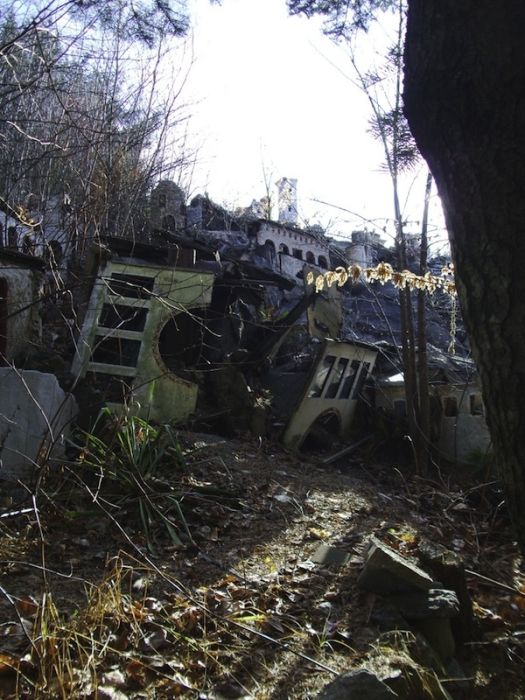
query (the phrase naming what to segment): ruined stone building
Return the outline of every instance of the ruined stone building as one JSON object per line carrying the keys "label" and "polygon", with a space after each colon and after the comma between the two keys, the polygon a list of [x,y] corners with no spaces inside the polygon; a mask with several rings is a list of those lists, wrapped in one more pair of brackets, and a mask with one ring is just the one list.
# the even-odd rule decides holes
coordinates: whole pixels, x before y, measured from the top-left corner
{"label": "ruined stone building", "polygon": [[186,224],[186,198],[182,189],[171,180],[162,180],[158,184],[152,191],[150,195],[150,224],[152,229],[162,229],[173,232],[177,231],[179,232],[184,231]]}
{"label": "ruined stone building", "polygon": [[[181,422],[197,414],[219,416],[216,430],[251,431],[264,436],[271,425],[280,427],[273,433],[295,448],[308,444],[308,434],[332,432],[335,438],[348,438],[354,413],[363,388],[373,370],[378,379],[375,407],[398,415],[403,386],[389,380],[396,359],[384,368],[382,361],[389,345],[393,358],[401,337],[398,291],[387,285],[376,288],[364,279],[340,289],[335,285],[316,294],[305,282],[306,270],[334,268],[333,243],[320,227],[299,226],[296,181],[283,177],[278,183],[277,219],[270,218],[269,202],[263,200],[242,211],[232,212],[200,194],[187,203],[181,187],[164,179],[151,191],[146,209],[149,225],[130,238],[125,231],[99,237],[93,249],[97,264],[85,270],[91,289],[89,300],[74,311],[75,323],[83,317],[83,330],[75,335],[71,378],[87,391],[80,410],[96,413],[102,405],[135,407],[140,416],[162,422]],[[4,363],[17,363],[24,348],[43,344],[37,289],[52,271],[36,236],[41,230],[58,244],[67,237],[61,226],[63,203],[56,201],[55,213],[28,232],[15,221],[16,237],[11,229],[11,248],[0,249],[0,352]],[[479,434],[485,447],[487,434],[477,427],[484,424],[478,386],[454,381],[445,373],[432,388],[441,409],[439,445],[442,454],[465,458],[458,444],[474,449]],[[341,264],[356,263],[364,267],[377,264],[388,250],[378,232],[353,231],[351,242],[342,252]],[[427,333],[430,343],[443,350],[449,343],[446,315],[433,302],[428,311]],[[33,242],[25,254],[21,249],[28,234]],[[273,398],[270,412],[264,409],[267,394]],[[417,235],[408,240],[412,249],[418,246]],[[49,326],[45,339],[55,342]],[[468,428],[468,440],[460,436]],[[27,370],[41,369],[32,363]]]}
{"label": "ruined stone building", "polygon": [[296,278],[302,271],[305,264],[322,269],[328,269],[330,264],[329,243],[320,225],[307,228],[299,226],[298,217],[296,179],[283,178],[277,182],[278,194],[278,219],[273,221],[270,217],[270,209],[267,198],[253,202],[251,206],[234,215],[205,197],[199,196],[193,199],[187,210],[187,221],[188,231],[198,239],[215,240],[221,243],[221,249],[243,255],[244,259],[253,259],[289,277]]}
{"label": "ruined stone building", "polygon": [[39,345],[42,335],[42,324],[37,302],[43,281],[43,260],[14,250],[0,248],[0,365],[8,364],[17,358],[21,352],[27,350],[29,344]]}
{"label": "ruined stone building", "polygon": [[349,264],[356,264],[362,267],[368,267],[377,264],[384,256],[385,242],[377,232],[365,230],[354,230],[351,235],[351,243],[344,248],[346,258]]}

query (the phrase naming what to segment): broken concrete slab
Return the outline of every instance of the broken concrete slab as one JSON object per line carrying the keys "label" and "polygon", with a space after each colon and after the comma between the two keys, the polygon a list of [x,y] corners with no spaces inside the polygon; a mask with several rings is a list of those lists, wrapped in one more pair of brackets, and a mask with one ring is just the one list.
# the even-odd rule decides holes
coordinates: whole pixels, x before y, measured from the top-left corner
{"label": "broken concrete slab", "polygon": [[29,478],[36,465],[41,465],[43,459],[58,459],[64,456],[64,440],[77,413],[77,406],[73,397],[63,391],[54,375],[31,370],[19,370],[9,367],[0,369],[0,478]]}
{"label": "broken concrete slab", "polygon": [[426,619],[445,618],[450,618],[459,614],[459,602],[455,592],[449,590],[436,588],[430,589],[426,592],[416,592],[389,596],[386,601],[394,606],[405,619],[409,621]]}
{"label": "broken concrete slab", "polygon": [[[458,611],[459,606],[454,594],[445,597],[446,601],[436,600],[435,596],[428,597],[423,593],[418,593],[399,596],[391,596],[385,599],[381,598],[374,607],[370,620],[386,632],[409,631],[432,650],[432,654],[425,654],[424,662],[437,671],[441,671],[444,663],[449,662],[455,651],[455,643],[451,627],[451,619],[447,615]],[[412,596],[422,597],[420,601],[415,601],[412,609],[410,603]],[[396,598],[399,603],[399,607],[395,604]],[[437,665],[432,657],[438,660]]]}
{"label": "broken concrete slab", "polygon": [[371,544],[363,570],[358,580],[358,586],[363,590],[385,595],[400,593],[406,593],[419,590],[424,591],[437,587],[435,582],[427,573],[394,550],[372,537]]}
{"label": "broken concrete slab", "polygon": [[398,631],[381,634],[367,662],[375,671],[379,678],[403,700],[452,700],[449,694],[443,686],[439,678],[447,675],[442,662],[421,635],[412,631]]}
{"label": "broken concrete slab", "polygon": [[394,605],[385,602],[383,598],[378,598],[375,602],[370,617],[370,621],[374,624],[378,626],[381,631],[386,632],[397,630],[405,630],[410,628],[410,626],[405,618],[400,613]]}
{"label": "broken concrete slab", "polygon": [[433,619],[417,620],[412,623],[416,630],[422,634],[444,663],[449,662],[455,654],[455,641],[452,632],[450,619],[442,618],[435,618]]}
{"label": "broken concrete slab", "polygon": [[373,673],[365,669],[359,669],[339,676],[322,690],[318,696],[318,700],[347,700],[354,698],[361,700],[393,700],[400,697],[384,683]]}
{"label": "broken concrete slab", "polygon": [[456,553],[430,541],[425,541],[419,544],[420,562],[447,588],[456,592],[459,603],[459,614],[451,622],[452,630],[456,641],[460,644],[473,639],[475,635],[475,624],[471,600],[467,586],[464,564],[460,556]]}
{"label": "broken concrete slab", "polygon": [[452,696],[448,692],[434,673],[410,663],[402,664],[398,662],[396,672],[389,677],[383,679],[384,684],[394,691],[397,697],[407,700],[452,700]]}
{"label": "broken concrete slab", "polygon": [[351,556],[349,553],[344,550],[329,546],[325,544],[321,544],[314,553],[310,560],[316,563],[326,565],[337,565],[341,566],[345,564],[350,560]]}

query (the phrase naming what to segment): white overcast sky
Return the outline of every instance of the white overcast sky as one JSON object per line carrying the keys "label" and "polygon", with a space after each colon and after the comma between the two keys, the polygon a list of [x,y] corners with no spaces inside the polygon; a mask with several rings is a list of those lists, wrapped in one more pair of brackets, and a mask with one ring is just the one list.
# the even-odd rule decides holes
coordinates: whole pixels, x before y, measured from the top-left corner
{"label": "white overcast sky", "polygon": [[[363,226],[363,221],[338,209],[321,205],[314,200],[326,201],[377,222],[380,228],[392,216],[391,189],[388,176],[381,172],[383,157],[381,148],[367,132],[370,108],[366,97],[343,73],[353,79],[352,68],[346,55],[321,34],[319,22],[287,15],[285,0],[222,0],[221,6],[210,4],[209,0],[188,0],[192,26],[191,42],[194,60],[185,89],[185,98],[192,102],[190,128],[193,141],[201,146],[191,185],[191,193],[207,192],[214,201],[230,206],[244,206],[265,195],[265,175],[273,182],[283,176],[298,178],[299,212],[312,223],[328,224],[331,235],[344,234]],[[383,25],[361,39],[357,55],[364,65],[379,58],[387,44],[388,30]],[[419,180],[413,184],[406,212],[406,219],[419,220],[421,215],[425,168],[423,163]],[[437,196],[434,205],[434,226],[443,228]],[[409,191],[414,175],[404,185]]]}

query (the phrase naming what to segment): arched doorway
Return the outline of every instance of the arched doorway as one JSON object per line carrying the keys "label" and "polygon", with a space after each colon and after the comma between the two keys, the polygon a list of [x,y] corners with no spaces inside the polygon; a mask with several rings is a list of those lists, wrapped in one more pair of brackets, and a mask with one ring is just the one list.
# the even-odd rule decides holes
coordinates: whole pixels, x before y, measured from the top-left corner
{"label": "arched doorway", "polygon": [[326,451],[332,448],[335,440],[339,438],[341,434],[341,422],[340,417],[334,410],[330,410],[317,417],[308,430],[300,446],[300,451]]}
{"label": "arched doorway", "polygon": [[158,350],[162,361],[168,370],[180,376],[184,376],[186,369],[193,369],[200,361],[203,349],[203,338],[206,324],[202,321],[202,309],[191,309],[191,310],[177,314],[167,321],[160,333],[159,337]]}

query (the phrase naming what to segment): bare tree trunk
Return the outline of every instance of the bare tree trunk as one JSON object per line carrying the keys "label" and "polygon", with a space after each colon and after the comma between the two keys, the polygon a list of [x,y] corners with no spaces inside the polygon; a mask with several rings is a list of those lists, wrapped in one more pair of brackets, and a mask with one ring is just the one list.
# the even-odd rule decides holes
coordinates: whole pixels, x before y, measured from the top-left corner
{"label": "bare tree trunk", "polygon": [[[401,87],[402,67],[401,63],[405,21],[404,0],[398,0],[398,25],[396,37],[396,44],[392,52],[395,71],[394,104],[388,107],[389,119],[385,119],[387,113],[374,92],[374,80],[370,83],[366,75],[361,72],[352,56],[352,63],[362,88],[368,99],[372,109],[374,128],[383,145],[385,160],[391,180],[392,187],[396,233],[395,242],[398,270],[407,269],[406,241],[402,211],[400,205],[398,177],[402,167],[400,162],[403,142],[403,123],[401,106],[402,100]],[[419,417],[419,397],[418,390],[416,341],[411,290],[405,286],[399,290],[401,337],[401,347],[409,437],[412,445],[416,472],[421,473],[424,467],[427,435],[422,432]]]}
{"label": "bare tree trunk", "polygon": [[[419,428],[422,438],[421,461],[421,471],[424,476],[428,472],[430,441],[430,409],[427,347],[426,314],[427,293],[423,290],[419,290],[417,301],[417,323],[418,333],[417,346],[419,414]],[[428,219],[430,198],[432,182],[432,176],[429,171],[426,182],[421,230],[420,265],[420,275],[424,276],[427,271],[428,247]]]}
{"label": "bare tree trunk", "polygon": [[[417,382],[415,342],[414,324],[411,292],[408,287],[404,287],[399,290],[401,341],[405,395],[409,433],[408,437],[411,441],[414,456],[416,473],[421,473],[421,446],[419,426],[419,412]],[[394,194],[394,203],[397,231],[395,244],[396,242],[397,265],[400,270],[407,269],[406,244],[397,188],[397,181],[393,178]]]}

